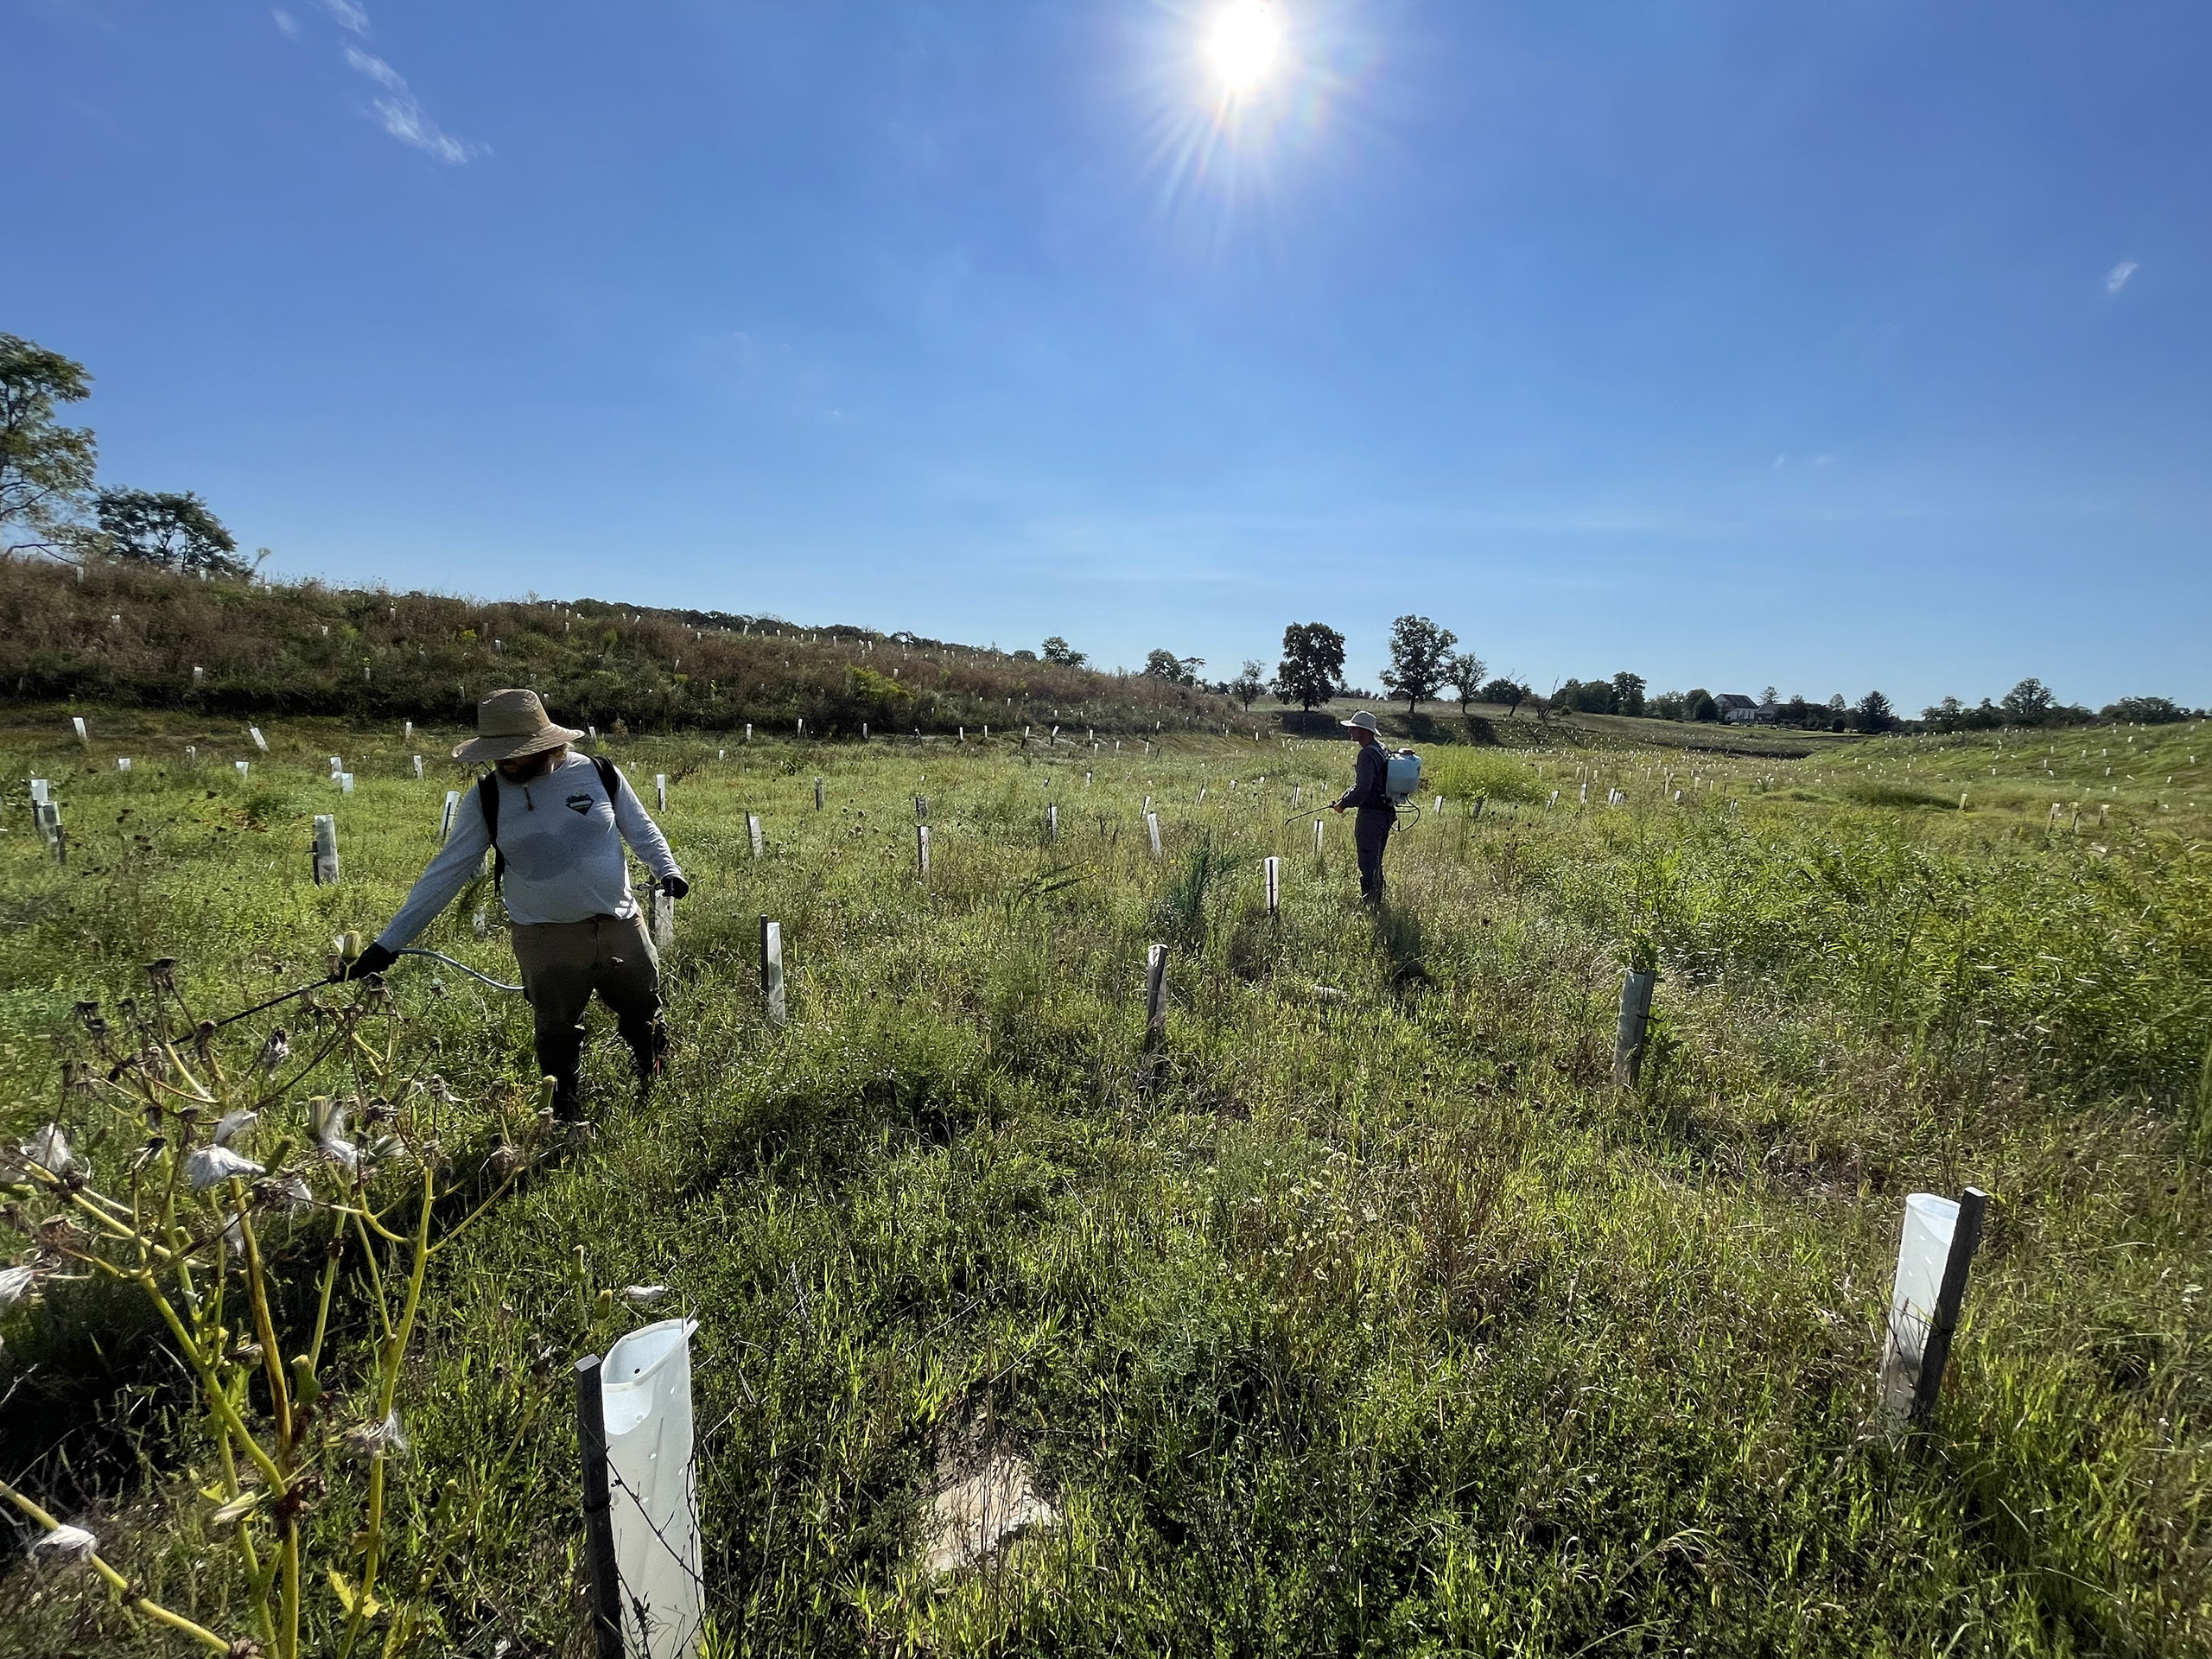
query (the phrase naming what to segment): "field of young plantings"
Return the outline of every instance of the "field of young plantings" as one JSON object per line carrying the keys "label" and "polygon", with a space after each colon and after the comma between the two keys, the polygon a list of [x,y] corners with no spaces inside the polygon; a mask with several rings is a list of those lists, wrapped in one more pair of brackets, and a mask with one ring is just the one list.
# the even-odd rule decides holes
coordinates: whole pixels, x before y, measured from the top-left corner
{"label": "field of young plantings", "polygon": [[[1209,740],[798,745],[716,734],[605,743],[661,819],[692,884],[665,964],[676,1040],[670,1076],[642,1109],[602,1014],[586,1064],[596,1140],[571,1145],[543,1128],[522,1001],[424,959],[194,1038],[193,1028],[315,977],[340,933],[379,929],[436,843],[458,734],[270,718],[264,754],[229,717],[95,708],[13,715],[0,734],[0,1145],[8,1148],[0,1480],[98,1545],[48,1543],[18,1506],[0,1576],[0,1654],[569,1654],[585,1651],[571,1363],[649,1319],[691,1316],[709,1653],[2199,1654],[2212,1647],[2212,733],[2197,725],[1881,741],[1791,760],[1608,747],[1435,750],[1420,821],[1393,841],[1388,910],[1359,908],[1348,822],[1310,811],[1349,779],[1347,744]],[[1905,1195],[1973,1185],[1991,1201],[1948,1384],[1924,1440],[1896,1440],[1875,1414],[1874,1378]],[[933,1571],[932,1493],[982,1469],[1032,1522],[969,1564]],[[487,882],[419,940],[504,980],[514,968]],[[1641,1081],[1612,1082],[1614,1018],[1625,968],[1660,976]],[[771,1029],[758,990],[761,918],[781,924],[789,1020]],[[1166,1040],[1146,1051],[1146,961],[1167,946]],[[335,814],[341,880],[311,880],[315,815]],[[66,869],[34,829],[29,778],[59,804]]]}

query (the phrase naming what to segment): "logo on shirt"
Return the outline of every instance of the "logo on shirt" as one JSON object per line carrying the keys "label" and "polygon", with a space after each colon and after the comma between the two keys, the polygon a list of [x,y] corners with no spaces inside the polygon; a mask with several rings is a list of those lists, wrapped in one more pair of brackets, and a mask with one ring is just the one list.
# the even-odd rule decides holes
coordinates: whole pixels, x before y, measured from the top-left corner
{"label": "logo on shirt", "polygon": [[587,793],[580,791],[568,796],[564,804],[572,810],[581,815],[588,815],[594,804],[594,798]]}

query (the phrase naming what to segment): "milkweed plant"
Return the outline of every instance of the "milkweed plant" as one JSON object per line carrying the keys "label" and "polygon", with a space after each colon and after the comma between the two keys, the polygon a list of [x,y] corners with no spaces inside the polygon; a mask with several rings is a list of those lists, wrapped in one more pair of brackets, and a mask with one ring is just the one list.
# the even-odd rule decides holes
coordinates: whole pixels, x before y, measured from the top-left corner
{"label": "milkweed plant", "polygon": [[[189,1376],[213,1458],[207,1531],[233,1552],[246,1631],[220,1632],[149,1596],[83,1527],[62,1524],[32,1497],[0,1481],[0,1497],[41,1529],[33,1558],[96,1573],[133,1614],[229,1659],[295,1659],[304,1652],[405,1654],[434,1631],[429,1601],[440,1567],[471,1524],[459,1487],[406,1497],[407,1524],[395,1524],[395,1470],[408,1452],[406,1381],[427,1269],[536,1162],[553,1137],[550,1084],[504,1103],[489,1145],[463,1160],[448,1147],[461,1128],[458,1099],[438,1075],[415,1076],[404,1042],[405,1021],[380,979],[339,984],[336,972],[360,947],[351,933],[334,942],[331,984],[308,992],[285,1028],[245,1038],[194,1014],[168,958],[148,965],[148,995],[122,1000],[111,1016],[93,1001],[77,1004],[55,1119],[18,1146],[0,1148],[5,1217],[29,1247],[0,1271],[0,1309],[73,1281],[136,1287],[154,1309]],[[96,1161],[79,1148],[118,1148]]]}

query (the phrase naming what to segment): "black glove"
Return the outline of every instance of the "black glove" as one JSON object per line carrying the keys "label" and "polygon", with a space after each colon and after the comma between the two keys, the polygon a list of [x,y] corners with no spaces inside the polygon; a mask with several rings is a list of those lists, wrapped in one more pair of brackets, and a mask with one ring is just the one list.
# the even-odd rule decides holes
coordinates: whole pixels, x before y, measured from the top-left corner
{"label": "black glove", "polygon": [[671,899],[681,900],[687,896],[690,887],[688,880],[679,874],[672,874],[662,878],[660,884],[661,888]]}
{"label": "black glove", "polygon": [[378,943],[372,942],[350,963],[346,966],[340,976],[341,979],[351,981],[385,973],[396,963],[397,953]]}

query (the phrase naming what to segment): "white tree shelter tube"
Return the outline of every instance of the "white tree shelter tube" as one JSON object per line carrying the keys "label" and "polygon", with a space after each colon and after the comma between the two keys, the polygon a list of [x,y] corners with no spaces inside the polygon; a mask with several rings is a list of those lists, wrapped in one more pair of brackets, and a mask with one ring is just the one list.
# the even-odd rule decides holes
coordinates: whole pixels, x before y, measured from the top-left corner
{"label": "white tree shelter tube", "polygon": [[614,1564],[621,1591],[622,1652],[631,1659],[696,1659],[702,1610],[689,1341],[696,1321],[677,1319],[649,1325],[618,1340],[601,1362],[599,1382]]}

